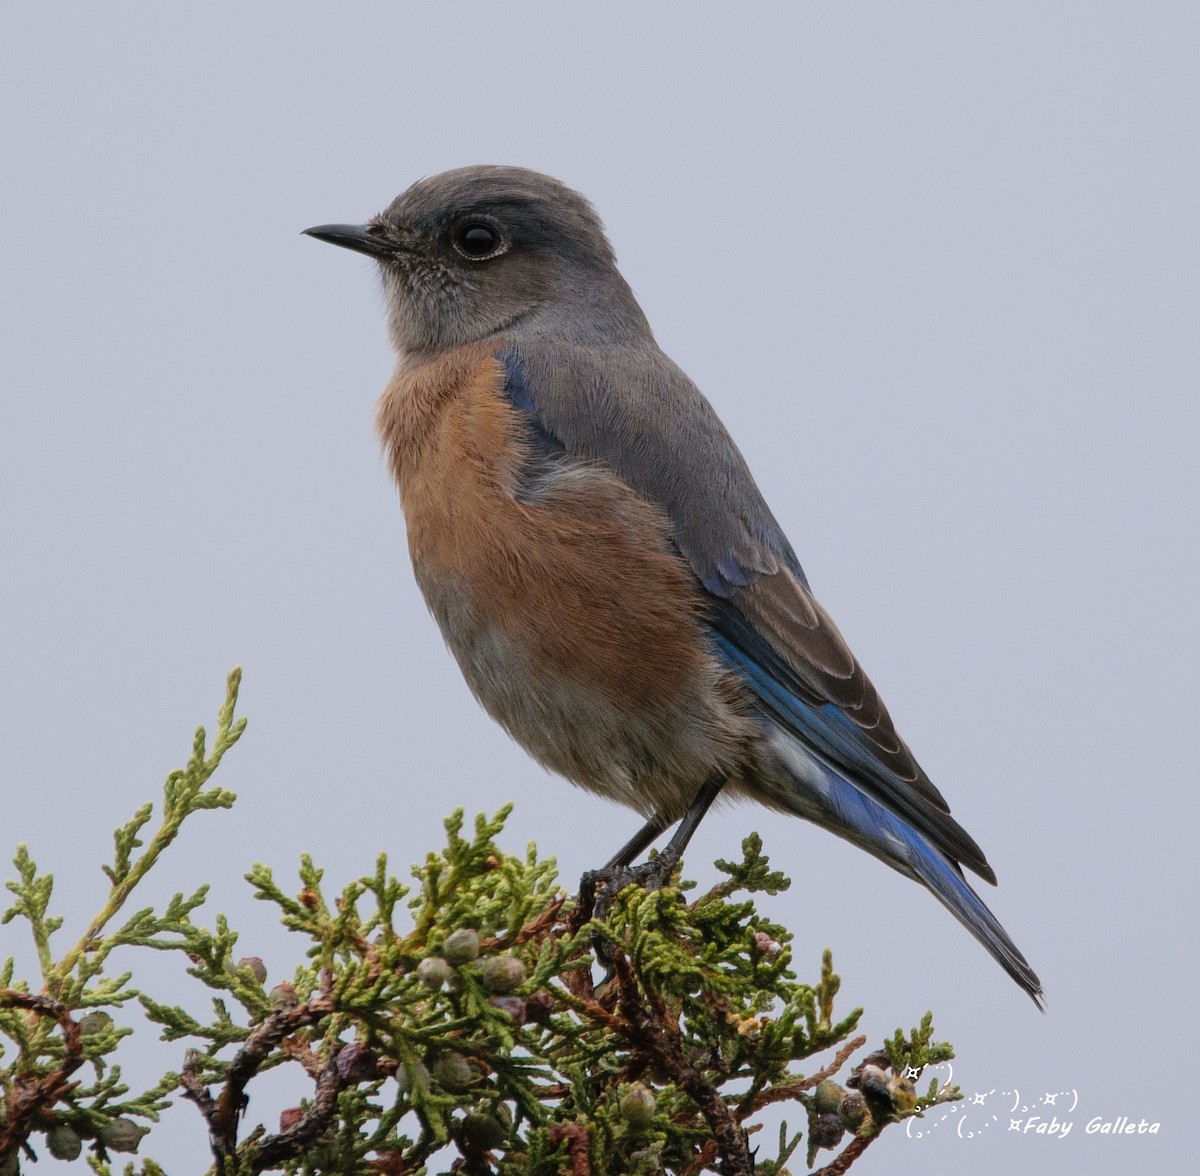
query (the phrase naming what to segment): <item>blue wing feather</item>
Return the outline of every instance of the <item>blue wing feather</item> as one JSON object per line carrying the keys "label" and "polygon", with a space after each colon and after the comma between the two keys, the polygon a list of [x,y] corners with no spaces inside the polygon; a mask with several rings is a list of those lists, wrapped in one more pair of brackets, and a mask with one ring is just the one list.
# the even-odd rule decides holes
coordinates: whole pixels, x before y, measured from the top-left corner
{"label": "blue wing feather", "polygon": [[735,606],[721,600],[713,610],[711,622],[718,643],[728,659],[753,685],[755,690],[771,707],[779,721],[793,730],[830,760],[860,776],[866,784],[882,789],[890,796],[907,788],[909,783],[896,776],[878,758],[877,749],[866,734],[840,706],[828,701],[805,701],[813,694],[764,638],[752,628]]}

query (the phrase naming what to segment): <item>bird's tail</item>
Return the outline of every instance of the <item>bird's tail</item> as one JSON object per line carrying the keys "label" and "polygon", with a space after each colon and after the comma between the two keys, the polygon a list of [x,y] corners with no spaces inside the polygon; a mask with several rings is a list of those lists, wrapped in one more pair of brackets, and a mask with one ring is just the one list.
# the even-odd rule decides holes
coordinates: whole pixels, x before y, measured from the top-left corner
{"label": "bird's tail", "polygon": [[782,795],[773,789],[772,798],[798,814],[848,840],[927,887],[983,945],[1011,977],[1043,1008],[1041,981],[996,918],[964,878],[961,869],[908,824],[878,804],[808,748],[777,727],[770,740],[786,772],[788,786]]}

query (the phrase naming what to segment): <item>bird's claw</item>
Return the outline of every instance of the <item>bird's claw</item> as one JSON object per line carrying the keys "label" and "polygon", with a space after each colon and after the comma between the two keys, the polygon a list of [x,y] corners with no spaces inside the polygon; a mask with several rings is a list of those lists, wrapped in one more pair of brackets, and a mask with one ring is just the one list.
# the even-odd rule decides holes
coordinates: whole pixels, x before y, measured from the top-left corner
{"label": "bird's claw", "polygon": [[[580,880],[580,899],[591,907],[591,919],[600,921],[605,918],[615,899],[628,885],[640,885],[647,891],[660,890],[669,883],[678,862],[671,854],[662,853],[636,866],[605,867],[585,873]],[[609,940],[597,931],[591,937],[593,952],[598,963],[605,967],[605,973],[597,988],[612,980],[614,973],[612,948]]]}
{"label": "bird's claw", "polygon": [[662,852],[644,863],[632,866],[606,867],[584,873],[580,885],[580,894],[592,901],[592,918],[603,920],[617,895],[629,885],[641,885],[647,892],[661,889],[669,883],[678,863],[671,855]]}

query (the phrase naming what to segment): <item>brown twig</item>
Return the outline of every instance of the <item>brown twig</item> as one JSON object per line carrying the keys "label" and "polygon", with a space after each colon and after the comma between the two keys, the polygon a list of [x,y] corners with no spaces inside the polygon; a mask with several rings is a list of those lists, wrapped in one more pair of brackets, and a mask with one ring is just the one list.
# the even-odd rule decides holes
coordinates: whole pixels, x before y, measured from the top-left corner
{"label": "brown twig", "polygon": [[864,1046],[868,1038],[861,1035],[843,1045],[832,1060],[824,1067],[813,1074],[791,1082],[781,1083],[759,1092],[748,1101],[739,1105],[738,1116],[743,1119],[774,1103],[793,1099],[800,1093],[812,1089],[822,1081],[833,1076],[839,1072],[852,1053]]}
{"label": "brown twig", "polygon": [[713,1134],[720,1162],[720,1171],[726,1176],[753,1176],[754,1167],[743,1129],[732,1111],[713,1085],[685,1058],[680,1047],[677,1028],[668,1021],[657,1019],[643,1006],[630,960],[622,953],[616,953],[613,961],[619,992],[618,1006],[633,1033],[636,1046],[647,1053],[669,1078],[695,1102]]}
{"label": "brown twig", "polygon": [[200,1078],[198,1072],[201,1056],[198,1050],[188,1049],[185,1054],[180,1084],[183,1088],[184,1097],[196,1103],[207,1122],[216,1106],[209,1091]]}
{"label": "brown twig", "polygon": [[832,1077],[838,1072],[853,1053],[866,1044],[868,1038],[864,1035],[859,1035],[844,1044],[837,1052],[832,1060],[824,1067],[801,1081],[800,1088],[805,1089],[815,1088],[820,1082]]}
{"label": "brown twig", "polygon": [[[565,933],[572,938],[577,937],[584,926],[591,921],[595,908],[595,881],[586,876],[581,882],[575,906],[566,922]],[[580,999],[595,1002],[596,996],[590,966],[568,970],[560,977],[570,993]],[[586,949],[580,951],[580,955],[587,954]]]}
{"label": "brown twig", "polygon": [[702,1146],[699,1152],[684,1171],[683,1176],[700,1176],[711,1165],[717,1154],[717,1145],[715,1139],[709,1139]]}
{"label": "brown twig", "polygon": [[538,915],[520,928],[514,936],[510,937],[504,935],[485,938],[480,941],[480,951],[485,954],[495,949],[507,949],[523,945],[531,940],[545,936],[553,926],[562,907],[567,900],[567,896],[563,894],[552,900],[548,906]]}
{"label": "brown twig", "polygon": [[810,1176],[843,1176],[854,1162],[879,1135],[877,1134],[867,1137],[855,1136],[844,1150],[827,1165],[817,1171],[810,1174]]}
{"label": "brown twig", "polygon": [[556,1144],[566,1140],[570,1171],[569,1176],[590,1176],[590,1140],[586,1128],[579,1123],[553,1124],[549,1130],[550,1143]]}
{"label": "brown twig", "polygon": [[302,1154],[321,1136],[337,1115],[339,1093],[346,1084],[339,1074],[335,1054],[325,1066],[317,1082],[311,1106],[297,1122],[286,1130],[266,1137],[255,1144],[248,1158],[253,1171],[258,1172],[280,1167],[286,1161]]}
{"label": "brown twig", "polygon": [[237,1125],[245,1100],[245,1088],[278,1044],[301,1028],[314,1024],[335,1010],[332,1002],[327,996],[315,996],[297,1007],[280,1009],[270,1014],[255,1028],[229,1064],[222,1089],[210,1120],[210,1126],[220,1139],[226,1142],[227,1155],[235,1154]]}
{"label": "brown twig", "polygon": [[[210,1144],[220,1173],[225,1171],[227,1162],[236,1157],[238,1123],[246,1101],[245,1088],[277,1046],[301,1028],[314,1024],[334,1011],[334,1002],[328,992],[321,992],[302,1004],[275,1010],[255,1028],[229,1064],[220,1094],[214,1099],[198,1076],[199,1053],[188,1051],[181,1080],[185,1096],[198,1106],[209,1128]],[[280,1152],[295,1139],[296,1151],[283,1151],[282,1159],[295,1154],[331,1122],[336,1109],[336,1096],[341,1083],[335,1067],[332,1072],[332,1095],[329,1091],[331,1060],[319,1074],[313,1107],[288,1131],[267,1138],[256,1145],[251,1162],[257,1172],[270,1165],[259,1160],[267,1144],[271,1145],[270,1158],[278,1161]]]}
{"label": "brown twig", "polygon": [[319,1079],[324,1069],[324,1064],[319,1056],[306,1041],[293,1037],[284,1039],[280,1044],[280,1051],[285,1055],[300,1064],[315,1082]]}
{"label": "brown twig", "polygon": [[566,927],[568,935],[575,936],[591,920],[595,911],[596,893],[596,878],[591,874],[585,876],[581,881],[575,907],[568,918]]}
{"label": "brown twig", "polygon": [[71,1093],[78,1084],[68,1081],[70,1075],[84,1062],[80,1030],[66,1006],[50,997],[3,988],[0,992],[0,1004],[27,1010],[39,1016],[52,1017],[58,1021],[63,1033],[64,1057],[55,1069],[43,1074],[17,1074],[5,1100],[5,1112],[0,1118],[0,1158],[13,1151],[27,1139],[31,1123],[39,1113],[48,1110]]}
{"label": "brown twig", "polygon": [[611,1012],[598,1002],[594,1000],[587,1002],[583,1011],[592,1021],[598,1023],[610,1031],[626,1039],[632,1038],[633,1029],[627,1020]]}

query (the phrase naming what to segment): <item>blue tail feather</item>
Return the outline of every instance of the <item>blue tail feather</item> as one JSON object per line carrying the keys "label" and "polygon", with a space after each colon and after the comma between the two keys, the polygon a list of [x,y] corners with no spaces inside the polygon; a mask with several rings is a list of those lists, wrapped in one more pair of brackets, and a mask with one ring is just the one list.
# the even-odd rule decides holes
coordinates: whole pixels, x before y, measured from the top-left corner
{"label": "blue tail feather", "polygon": [[[742,676],[754,697],[791,786],[791,804],[797,813],[843,837],[925,886],[948,908],[1041,1008],[1042,989],[1039,980],[999,922],[963,877],[960,867],[908,821],[883,806],[852,780],[847,769],[833,765],[822,749],[803,738],[810,719],[802,725],[796,719],[812,715],[812,709],[748,655],[718,634],[714,634],[716,648],[728,665]],[[837,731],[838,713],[825,715],[827,737]]]}
{"label": "blue tail feather", "polygon": [[926,838],[861,791],[792,736],[780,730],[778,737],[790,745],[791,755],[783,756],[794,789],[798,813],[847,839],[928,888],[1042,1009],[1042,989],[1038,978],[994,915],[963,877],[959,867],[928,842]]}

